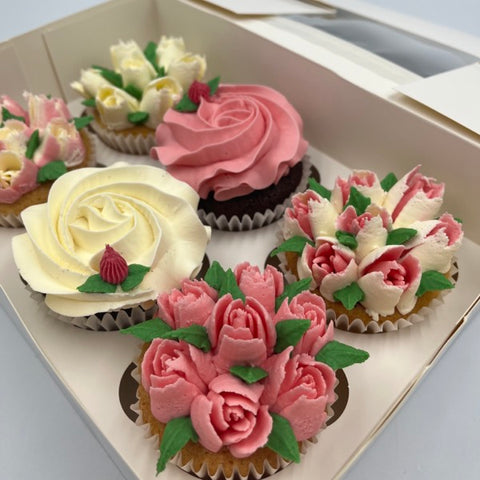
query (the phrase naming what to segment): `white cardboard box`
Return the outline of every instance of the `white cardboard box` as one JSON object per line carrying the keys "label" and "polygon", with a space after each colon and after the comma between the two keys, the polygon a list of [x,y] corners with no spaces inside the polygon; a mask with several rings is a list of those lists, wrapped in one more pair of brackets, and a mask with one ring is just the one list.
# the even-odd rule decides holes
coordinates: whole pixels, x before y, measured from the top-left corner
{"label": "white cardboard box", "polygon": [[[382,175],[393,170],[400,174],[421,162],[423,172],[447,183],[445,209],[463,218],[468,238],[458,258],[460,275],[457,287],[438,310],[436,319],[392,334],[376,335],[356,335],[338,332],[337,338],[369,351],[372,358],[364,365],[347,369],[350,392],[347,408],[337,422],[320,434],[318,444],[305,457],[301,465],[289,468],[277,475],[279,479],[310,478],[320,461],[325,467],[317,478],[332,478],[341,474],[391,416],[471,315],[471,308],[478,300],[477,272],[480,265],[480,228],[474,210],[474,202],[464,202],[465,198],[474,198],[478,181],[479,137],[468,130],[404,97],[397,92],[398,85],[415,80],[417,76],[371,54],[326,34],[306,32],[284,19],[236,17],[225,12],[186,0],[117,0],[73,16],[0,45],[0,61],[11,66],[0,80],[0,90],[18,98],[23,90],[61,95],[71,101],[75,97],[69,86],[83,66],[108,63],[108,47],[119,39],[133,38],[142,44],[163,34],[184,36],[187,45],[207,54],[210,76],[221,74],[223,82],[266,83],[283,92],[301,113],[305,123],[305,133],[312,146],[310,156],[328,185],[348,168],[370,168]],[[21,323],[86,420],[93,426],[101,442],[122,467],[142,479],[155,478],[156,449],[143,438],[143,432],[126,417],[119,404],[117,391],[122,374],[136,356],[138,341],[115,333],[86,332],[61,324],[41,312],[34,318],[31,314],[37,307],[16,276],[8,242],[16,230],[2,230],[1,265],[1,284],[18,312]],[[262,264],[275,242],[275,224],[258,231],[241,233],[215,233],[208,250],[209,257],[231,267],[243,259]],[[188,478],[184,474],[170,466],[164,478]]]}

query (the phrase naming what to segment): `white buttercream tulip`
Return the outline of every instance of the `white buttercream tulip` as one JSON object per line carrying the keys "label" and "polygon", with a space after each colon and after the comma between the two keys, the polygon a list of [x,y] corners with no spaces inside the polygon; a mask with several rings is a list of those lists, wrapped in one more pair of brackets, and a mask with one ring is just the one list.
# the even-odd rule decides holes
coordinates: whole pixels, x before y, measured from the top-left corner
{"label": "white buttercream tulip", "polygon": [[127,118],[128,114],[139,110],[139,104],[137,100],[126,92],[118,88],[111,86],[99,88],[96,98],[96,106],[102,120],[108,129],[119,130],[131,127],[131,125]]}
{"label": "white buttercream tulip", "polygon": [[310,210],[310,223],[314,239],[321,237],[334,237],[336,229],[335,224],[338,214],[334,207],[327,199],[320,197],[319,201],[309,201],[308,205]]}
{"label": "white buttercream tulip", "polygon": [[8,150],[20,155],[24,155],[26,148],[26,144],[30,135],[31,131],[27,125],[18,120],[11,119],[6,121],[0,131],[0,150]]}
{"label": "white buttercream tulip", "polygon": [[86,98],[92,98],[96,97],[99,89],[105,86],[110,86],[110,83],[101,75],[97,69],[90,68],[81,70],[80,80],[71,83],[71,87],[76,91]]}
{"label": "white buttercream tulip", "polygon": [[183,38],[179,37],[172,37],[162,36],[160,41],[157,47],[156,52],[159,65],[165,69],[168,74],[169,67],[172,62],[184,56],[186,52],[185,46]]}
{"label": "white buttercream tulip", "polygon": [[178,102],[183,97],[183,90],[180,84],[172,77],[167,76],[151,81],[146,87],[139,107],[141,111],[149,112],[149,116],[145,126],[155,129],[161,122],[166,111]]}
{"label": "white buttercream tulip", "polygon": [[187,91],[194,80],[200,81],[203,79],[206,69],[206,62],[205,57],[195,54],[187,54],[182,57],[173,61],[170,65],[167,71],[168,75],[177,79],[185,91]]}

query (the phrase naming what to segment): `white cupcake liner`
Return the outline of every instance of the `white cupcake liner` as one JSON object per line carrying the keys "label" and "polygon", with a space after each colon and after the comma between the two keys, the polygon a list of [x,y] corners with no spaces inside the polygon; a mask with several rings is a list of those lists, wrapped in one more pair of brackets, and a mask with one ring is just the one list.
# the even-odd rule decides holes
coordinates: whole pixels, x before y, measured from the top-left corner
{"label": "white cupcake liner", "polygon": [[155,144],[155,132],[154,130],[146,136],[139,134],[134,134],[130,133],[126,134],[122,134],[105,128],[94,119],[90,124],[92,129],[103,142],[113,149],[125,153],[136,155],[149,155],[151,149]]}
{"label": "white cupcake liner", "polygon": [[40,308],[49,316],[61,321],[79,328],[95,331],[117,331],[145,321],[153,318],[157,310],[156,303],[152,301],[152,305],[140,305],[132,307],[125,307],[125,309],[109,312],[104,312],[86,316],[69,317],[53,311],[45,304],[43,293],[33,291],[27,284],[26,288],[30,291],[30,296],[38,303]]}
{"label": "white cupcake liner", "polygon": [[240,219],[237,215],[231,217],[230,220],[223,214],[217,217],[213,212],[206,213],[202,208],[198,210],[199,217],[202,222],[218,230],[227,231],[246,231],[260,228],[269,224],[280,218],[291,203],[291,198],[297,193],[306,189],[311,171],[312,164],[306,155],[301,162],[303,162],[302,177],[296,189],[280,204],[273,209],[268,209],[263,212],[256,212],[252,217],[245,213]]}
{"label": "white cupcake liner", "polygon": [[[18,215],[13,213],[2,215],[0,213],[0,226],[8,228],[19,228],[24,226],[23,221],[21,217],[21,211]],[[96,166],[96,157],[97,155],[95,141],[93,134],[84,129],[81,134],[86,136],[89,143],[89,155],[88,162],[83,166],[87,167]]]}

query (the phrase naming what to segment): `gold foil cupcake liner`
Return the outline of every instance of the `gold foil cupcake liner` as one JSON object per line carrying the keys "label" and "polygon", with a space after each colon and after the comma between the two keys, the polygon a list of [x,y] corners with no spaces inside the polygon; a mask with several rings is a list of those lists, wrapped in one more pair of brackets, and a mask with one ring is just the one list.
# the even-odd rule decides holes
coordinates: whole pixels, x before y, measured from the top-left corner
{"label": "gold foil cupcake liner", "polygon": [[151,133],[144,137],[142,134],[124,133],[112,131],[105,128],[94,119],[90,124],[91,128],[102,141],[111,148],[117,151],[134,155],[149,155],[151,149],[155,144],[155,132],[153,129]]}
{"label": "gold foil cupcake liner", "polygon": [[257,212],[252,216],[245,214],[241,217],[234,215],[229,219],[223,214],[217,217],[213,212],[206,213],[202,208],[198,210],[198,214],[201,221],[205,224],[210,226],[215,229],[225,231],[245,231],[257,229],[270,224],[282,217],[286,209],[291,203],[291,198],[297,193],[306,189],[312,166],[311,162],[309,161],[308,157],[304,157],[302,161],[303,163],[302,176],[300,181],[296,188],[282,203],[277,205],[274,209],[268,209],[263,212]]}

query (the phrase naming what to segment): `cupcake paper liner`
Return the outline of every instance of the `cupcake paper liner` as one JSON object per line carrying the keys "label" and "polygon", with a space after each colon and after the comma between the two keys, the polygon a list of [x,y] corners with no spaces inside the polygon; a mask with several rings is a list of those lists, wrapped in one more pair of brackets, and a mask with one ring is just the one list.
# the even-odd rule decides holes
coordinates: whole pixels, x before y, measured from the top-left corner
{"label": "cupcake paper liner", "polygon": [[136,155],[149,155],[150,150],[155,144],[155,132],[153,129],[150,135],[144,136],[140,134],[124,134],[106,129],[102,126],[94,119],[90,124],[92,129],[103,142],[113,149],[125,153]]}
{"label": "cupcake paper liner", "polygon": [[116,311],[99,313],[87,316],[71,317],[59,314],[50,309],[45,303],[43,294],[33,291],[27,284],[26,288],[30,291],[30,295],[49,316],[79,328],[95,331],[117,331],[153,318],[157,310],[156,303],[152,301],[150,305],[140,305],[123,309]]}
{"label": "cupcake paper liner", "polygon": [[199,217],[202,222],[218,230],[227,231],[246,231],[260,228],[272,223],[281,217],[289,205],[293,196],[298,192],[306,189],[312,166],[307,156],[302,159],[303,164],[302,177],[296,189],[280,204],[273,209],[268,209],[263,212],[257,212],[252,216],[245,214],[240,218],[236,215],[231,217],[230,220],[224,215],[217,216],[212,212],[207,213],[202,209],[198,210]]}
{"label": "cupcake paper liner", "polygon": [[0,226],[8,228],[18,228],[23,227],[23,222],[20,215],[10,214],[6,214],[8,215],[0,215]]}

